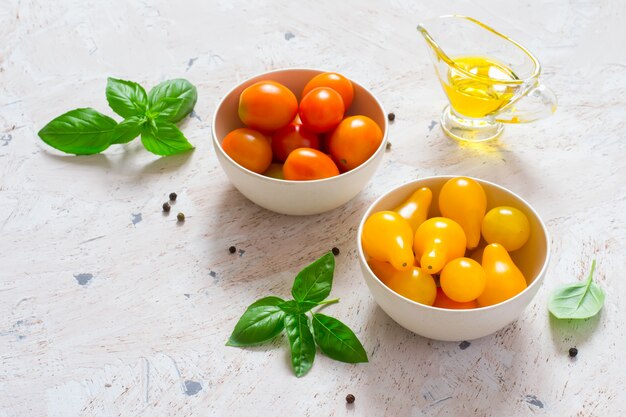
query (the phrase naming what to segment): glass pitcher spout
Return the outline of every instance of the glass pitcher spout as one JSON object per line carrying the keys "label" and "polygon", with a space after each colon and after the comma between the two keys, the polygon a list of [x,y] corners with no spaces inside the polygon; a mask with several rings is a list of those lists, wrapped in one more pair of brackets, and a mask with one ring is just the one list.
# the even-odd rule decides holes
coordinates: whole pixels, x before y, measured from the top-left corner
{"label": "glass pitcher spout", "polygon": [[522,45],[479,21],[470,17],[458,15],[448,15],[426,21],[416,27],[425,40],[439,80],[450,103],[442,116],[442,126],[447,134],[458,139],[474,141],[488,140],[502,133],[502,123],[518,123],[534,121],[552,114],[556,109],[556,97],[549,89],[539,83],[541,67],[536,57]]}

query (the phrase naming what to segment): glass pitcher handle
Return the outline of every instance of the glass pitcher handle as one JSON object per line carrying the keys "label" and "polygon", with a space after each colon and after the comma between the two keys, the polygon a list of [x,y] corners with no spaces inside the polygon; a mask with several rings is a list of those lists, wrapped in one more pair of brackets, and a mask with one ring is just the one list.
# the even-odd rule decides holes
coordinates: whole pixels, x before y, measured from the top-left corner
{"label": "glass pitcher handle", "polygon": [[530,122],[550,116],[556,111],[557,105],[557,97],[549,88],[541,84],[538,84],[532,88],[521,98],[505,108],[502,112],[495,115],[496,121],[504,123],[525,123]]}

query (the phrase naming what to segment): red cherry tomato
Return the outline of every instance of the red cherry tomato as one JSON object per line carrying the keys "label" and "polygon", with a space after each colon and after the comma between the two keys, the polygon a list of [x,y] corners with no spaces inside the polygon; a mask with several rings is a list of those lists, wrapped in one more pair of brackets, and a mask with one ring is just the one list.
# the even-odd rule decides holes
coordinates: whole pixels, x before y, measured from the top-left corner
{"label": "red cherry tomato", "polygon": [[330,88],[324,87],[319,87],[312,90],[301,99],[299,113],[303,126],[313,132],[318,133],[326,132],[337,126],[342,119],[345,111],[343,100],[340,94],[336,91]]}
{"label": "red cherry tomato", "polygon": [[320,74],[312,78],[305,86],[302,93],[302,97],[315,88],[320,87],[328,87],[333,89],[339,93],[342,97],[346,112],[353,100],[354,94],[354,89],[350,80],[338,73],[329,72]]}
{"label": "red cherry tomato", "polygon": [[337,126],[328,139],[326,145],[333,159],[342,172],[346,172],[359,166],[373,155],[380,145],[383,139],[383,133],[378,124],[368,117],[364,116],[353,116],[346,118]]}
{"label": "red cherry tomato", "polygon": [[226,154],[242,166],[252,171],[260,174],[265,172],[270,165],[272,160],[272,155],[270,139],[260,132],[246,128],[240,128],[232,131],[223,138],[222,147]]}
{"label": "red cherry tomato", "polygon": [[301,124],[291,123],[290,124],[276,131],[272,137],[272,149],[274,158],[279,161],[284,162],[292,151],[298,148],[307,148],[320,149],[320,141],[318,135],[306,129]]}
{"label": "red cherry tomato", "polygon": [[339,175],[339,170],[329,156],[315,149],[309,148],[298,148],[291,152],[287,158],[283,166],[284,180],[314,180],[332,177]]}
{"label": "red cherry tomato", "polygon": [[239,100],[238,114],[242,122],[251,128],[267,132],[275,131],[285,126],[294,119],[298,109],[298,102],[293,92],[283,85],[273,81],[260,81],[246,88],[241,94]]}

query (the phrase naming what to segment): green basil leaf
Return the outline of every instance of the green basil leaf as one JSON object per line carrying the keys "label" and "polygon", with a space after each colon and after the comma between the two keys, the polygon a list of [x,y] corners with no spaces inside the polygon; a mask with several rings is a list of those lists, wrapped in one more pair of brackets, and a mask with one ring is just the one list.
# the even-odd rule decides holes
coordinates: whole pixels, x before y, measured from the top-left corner
{"label": "green basil leaf", "polygon": [[266,297],[251,304],[241,317],[235,327],[226,345],[229,346],[247,346],[261,343],[274,337],[281,333],[284,328],[285,320],[285,314],[277,305],[284,301],[277,297]]}
{"label": "green basil leaf", "polygon": [[116,144],[120,144],[127,143],[134,139],[141,134],[144,125],[146,121],[145,116],[132,116],[120,122],[114,129],[112,136],[112,143]]}
{"label": "green basil leaf", "polygon": [[313,315],[313,329],[316,342],[322,352],[327,356],[335,360],[350,363],[368,362],[367,355],[361,343],[351,329],[340,321],[332,317],[318,313]]}
{"label": "green basil leaf", "polygon": [[269,296],[260,299],[256,301],[247,308],[249,309],[253,307],[264,306],[278,306],[285,301],[279,297],[273,296]]}
{"label": "green basil leaf", "polygon": [[194,148],[187,140],[181,131],[172,123],[162,120],[150,120],[151,123],[143,128],[141,135],[141,140],[145,148],[152,153],[163,156],[174,155]]}
{"label": "green basil leaf", "polygon": [[124,118],[128,118],[134,116],[142,116],[146,113],[148,99],[146,92],[142,86],[135,82],[108,77],[106,91],[106,98],[111,108],[116,113]]}
{"label": "green basil leaf", "polygon": [[596,262],[594,259],[588,279],[584,282],[566,285],[556,290],[550,298],[548,305],[549,310],[557,319],[585,319],[595,316],[602,308],[604,303],[605,297],[604,291],[592,281]]}
{"label": "green basil leaf", "polygon": [[149,114],[153,117],[173,122],[180,121],[192,111],[197,101],[197,91],[195,86],[185,79],[175,79],[162,82],[150,90],[148,97]]}
{"label": "green basil leaf", "polygon": [[307,312],[313,308],[318,305],[318,303],[307,301],[301,301],[301,302],[294,300],[290,300],[282,303],[278,305],[283,311],[289,314],[299,314]]}
{"label": "green basil leaf", "polygon": [[308,318],[306,314],[288,314],[285,318],[285,327],[290,345],[292,367],[297,377],[305,375],[312,367],[316,351],[314,339],[309,328]]}
{"label": "green basil leaf", "polygon": [[298,301],[306,301],[319,302],[324,300],[331,292],[334,269],[335,264],[334,257],[331,252],[329,252],[312,263],[299,272],[294,281],[292,292],[293,297]]}
{"label": "green basil leaf", "polygon": [[68,112],[52,120],[38,132],[39,137],[47,144],[63,152],[79,155],[95,154],[101,152],[110,146],[111,142],[112,134],[117,122],[111,118],[91,108],[80,108]]}

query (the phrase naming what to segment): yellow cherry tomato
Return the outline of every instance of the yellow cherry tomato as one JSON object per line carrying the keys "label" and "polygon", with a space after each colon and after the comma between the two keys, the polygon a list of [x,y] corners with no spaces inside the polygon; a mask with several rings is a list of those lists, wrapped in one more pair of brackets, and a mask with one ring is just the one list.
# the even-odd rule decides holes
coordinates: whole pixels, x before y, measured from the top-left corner
{"label": "yellow cherry tomato", "polygon": [[373,258],[380,261],[387,261],[395,268],[399,270],[407,270],[413,268],[413,254],[412,250],[413,242],[413,232],[408,222],[398,214],[392,211],[382,211],[373,214],[367,219],[363,227],[361,239],[364,251]]}
{"label": "yellow cherry tomato", "polygon": [[427,187],[422,187],[414,192],[410,197],[394,209],[394,210],[409,222],[414,232],[415,232],[420,225],[427,219],[430,206],[432,199],[432,191]]}
{"label": "yellow cherry tomato", "polygon": [[513,207],[505,206],[502,206],[491,209],[485,216],[482,222],[482,234],[485,240],[489,243],[500,243],[507,251],[511,252],[520,248],[528,241],[530,234],[530,226],[527,216],[521,211]]}
{"label": "yellow cherry tomato", "polygon": [[370,257],[368,260],[368,264],[373,273],[386,285],[389,280],[398,270],[393,267],[389,262],[384,261],[380,261]]}
{"label": "yellow cherry tomato", "polygon": [[403,271],[399,271],[387,262],[380,261],[370,258],[368,264],[376,276],[386,285],[395,292],[405,297],[417,302],[428,305],[432,305],[435,300],[437,287],[433,278],[421,269],[416,267]]}
{"label": "yellow cherry tomato", "polygon": [[445,294],[451,299],[457,302],[468,302],[474,300],[481,295],[485,288],[486,282],[486,275],[481,265],[473,259],[462,257],[451,260],[446,264],[440,275],[440,285]]}
{"label": "yellow cherry tomato", "polygon": [[514,263],[505,248],[499,244],[489,244],[484,248],[482,265],[486,275],[486,283],[485,290],[477,299],[478,304],[482,307],[497,304],[515,296],[527,287],[526,281],[522,273]]}
{"label": "yellow cherry tomato", "polygon": [[435,302],[437,286],[431,275],[425,272],[421,268],[413,267],[409,270],[405,271],[398,271],[387,280],[386,285],[395,292],[411,300],[427,305],[431,305]]}
{"label": "yellow cherry tomato", "polygon": [[435,301],[433,305],[435,307],[449,309],[468,309],[479,308],[475,299],[471,301],[462,303],[457,302],[447,297],[441,288],[437,288],[437,295]]}
{"label": "yellow cherry tomato", "polygon": [[419,262],[420,266],[430,274],[436,274],[451,260],[463,256],[466,248],[466,238],[463,230],[459,224],[450,219],[442,217],[434,217],[427,220],[420,225],[415,234],[413,248],[415,253],[415,257]]}
{"label": "yellow cherry tomato", "polygon": [[439,206],[442,216],[449,218],[460,224],[464,231],[467,239],[467,249],[472,249],[478,246],[481,236],[481,223],[486,211],[487,201],[485,193],[481,185],[473,179],[465,177],[458,177],[447,181],[442,188],[439,195]]}

